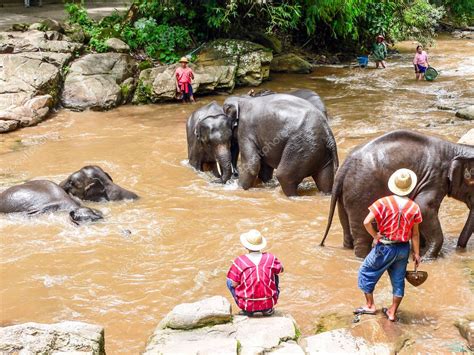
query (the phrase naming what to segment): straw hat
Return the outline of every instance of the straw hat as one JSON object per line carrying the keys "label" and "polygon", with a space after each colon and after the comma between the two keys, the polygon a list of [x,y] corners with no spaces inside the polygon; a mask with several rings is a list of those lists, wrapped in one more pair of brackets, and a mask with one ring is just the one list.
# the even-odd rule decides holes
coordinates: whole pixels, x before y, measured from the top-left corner
{"label": "straw hat", "polygon": [[179,63],[184,63],[182,62],[186,63],[189,63],[189,61],[187,57],[183,56],[179,61]]}
{"label": "straw hat", "polygon": [[253,229],[248,232],[241,234],[240,239],[241,242],[243,246],[247,249],[251,251],[260,251],[265,248],[265,247],[267,243],[266,239],[264,238],[258,230]]}
{"label": "straw hat", "polygon": [[381,38],[381,39],[385,39],[383,35],[378,35],[376,38],[376,39]]}
{"label": "straw hat", "polygon": [[399,169],[393,173],[389,179],[388,183],[388,187],[391,192],[397,195],[401,196],[405,196],[411,193],[415,187],[417,182],[417,177],[415,173],[411,170],[407,169]]}

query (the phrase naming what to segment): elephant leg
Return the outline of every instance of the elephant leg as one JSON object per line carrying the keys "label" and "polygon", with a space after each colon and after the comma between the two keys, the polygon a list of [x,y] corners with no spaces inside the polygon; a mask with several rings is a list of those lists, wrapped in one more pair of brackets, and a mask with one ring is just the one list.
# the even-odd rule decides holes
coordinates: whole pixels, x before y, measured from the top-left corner
{"label": "elephant leg", "polygon": [[255,182],[260,170],[261,161],[261,157],[259,156],[257,148],[253,144],[252,142],[246,141],[240,145],[242,160],[241,168],[239,174],[239,183],[244,190],[248,190],[250,188],[254,186]]}
{"label": "elephant leg", "polygon": [[326,166],[311,177],[314,179],[314,180],[318,189],[322,192],[326,194],[330,194],[332,191],[332,189],[334,181],[334,168],[332,162]]}
{"label": "elephant leg", "polygon": [[420,225],[420,237],[424,239],[425,242],[423,247],[421,248],[420,253],[422,255],[427,259],[432,259],[437,257],[442,247],[444,239],[442,230],[438,216],[437,211],[423,211],[423,221]]}
{"label": "elephant leg", "polygon": [[340,222],[343,228],[343,244],[344,248],[353,249],[354,247],[354,240],[351,233],[349,222],[349,218],[343,204],[339,201],[338,202],[337,206],[338,208],[338,214]]}
{"label": "elephant leg", "polygon": [[286,196],[290,197],[291,196],[297,196],[297,188],[302,181],[304,179],[295,174],[299,171],[291,168],[292,167],[285,166],[284,162],[281,161],[279,166],[276,171],[276,176],[280,184],[282,189]]}
{"label": "elephant leg", "polygon": [[265,183],[269,181],[273,178],[273,175],[274,169],[267,165],[262,159],[260,169],[258,176],[261,181]]}
{"label": "elephant leg", "polygon": [[373,239],[371,235],[366,231],[363,225],[363,219],[349,217],[350,229],[353,238],[354,252],[357,257],[364,258],[368,255],[372,248]]}

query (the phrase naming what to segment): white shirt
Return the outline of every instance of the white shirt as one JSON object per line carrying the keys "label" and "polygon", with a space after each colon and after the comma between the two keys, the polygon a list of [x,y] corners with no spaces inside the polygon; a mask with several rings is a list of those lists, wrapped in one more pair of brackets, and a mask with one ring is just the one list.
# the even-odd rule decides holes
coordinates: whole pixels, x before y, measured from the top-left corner
{"label": "white shirt", "polygon": [[395,199],[400,210],[402,210],[405,206],[409,199],[408,197],[404,197],[396,195],[394,195]]}
{"label": "white shirt", "polygon": [[260,261],[262,257],[262,253],[260,252],[251,252],[247,254],[247,257],[257,266],[258,266]]}

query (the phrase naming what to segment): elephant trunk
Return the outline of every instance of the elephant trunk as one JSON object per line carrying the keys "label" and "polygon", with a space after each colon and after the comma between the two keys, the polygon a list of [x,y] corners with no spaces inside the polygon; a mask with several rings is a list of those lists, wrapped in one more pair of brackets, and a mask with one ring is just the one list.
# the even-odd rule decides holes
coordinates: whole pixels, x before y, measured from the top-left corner
{"label": "elephant trunk", "polygon": [[232,159],[230,150],[228,146],[224,144],[221,144],[216,146],[215,150],[215,154],[216,162],[218,173],[222,183],[226,183],[231,177],[232,173]]}
{"label": "elephant trunk", "polygon": [[457,244],[457,246],[461,248],[465,248],[470,238],[474,232],[474,209],[471,207],[469,215],[465,225],[459,237]]}

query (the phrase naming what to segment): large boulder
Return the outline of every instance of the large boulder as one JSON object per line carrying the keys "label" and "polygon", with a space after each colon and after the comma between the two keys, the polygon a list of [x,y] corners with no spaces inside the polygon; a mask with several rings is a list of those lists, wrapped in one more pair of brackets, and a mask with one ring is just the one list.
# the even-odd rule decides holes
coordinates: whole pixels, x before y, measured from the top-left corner
{"label": "large boulder", "polygon": [[257,86],[269,78],[270,65],[273,55],[271,50],[258,44],[243,40],[225,39],[220,39],[208,43],[201,48],[197,53],[197,63],[206,66],[231,66],[237,68],[235,81],[237,85],[246,85]]}
{"label": "large boulder", "polygon": [[293,53],[284,54],[280,55],[274,57],[271,63],[271,71],[278,72],[294,73],[303,74],[307,74],[311,72],[313,68],[311,64],[302,58],[297,55]]}
{"label": "large boulder", "polygon": [[[169,65],[146,69],[141,72],[139,77],[138,84],[133,100],[134,103],[158,102],[170,100],[176,98],[176,92],[175,71],[178,65]],[[235,85],[235,79],[236,67],[229,65],[204,66],[189,64],[193,70],[195,78],[192,84],[194,93],[231,92]]]}
{"label": "large boulder", "polygon": [[117,53],[103,53],[99,54],[89,54],[73,62],[68,71],[64,84],[61,100],[63,106],[75,110],[93,109],[104,110],[114,107],[120,103],[122,99],[122,90],[120,85],[134,74],[136,64],[132,57],[127,54]]}
{"label": "large boulder", "polygon": [[68,41],[66,37],[64,40],[58,40],[59,35],[51,36],[51,33],[56,33],[59,31],[53,32],[48,32],[48,33],[37,30],[30,30],[32,31],[20,32],[0,32],[0,45],[10,45],[14,47],[14,53],[31,52],[45,52],[68,53],[74,53],[79,51],[83,48],[83,43],[72,42]]}
{"label": "large boulder", "polygon": [[111,38],[107,40],[106,40],[105,44],[106,44],[110,51],[116,52],[125,53],[130,51],[130,47],[126,43],[121,40],[117,38]]}
{"label": "large boulder", "polygon": [[470,349],[474,351],[474,314],[466,317],[462,318],[455,322],[455,325],[458,329],[461,335],[467,340],[468,346]]}
{"label": "large boulder", "polygon": [[472,105],[465,108],[461,109],[456,112],[456,116],[463,119],[468,120],[474,120],[474,105]]}
{"label": "large boulder", "polygon": [[87,354],[100,355],[105,354],[104,339],[104,329],[100,326],[79,322],[70,322],[51,324],[28,323],[0,328],[0,353],[7,353],[34,354],[57,354],[62,353]]}
{"label": "large boulder", "polygon": [[282,52],[283,46],[281,41],[276,35],[269,33],[257,32],[253,32],[248,35],[251,41],[261,45],[272,50],[274,54],[278,54]]}
{"label": "large boulder", "polygon": [[22,104],[17,106],[13,105],[3,110],[0,110],[0,133],[12,131],[18,128],[35,125],[45,119],[53,105],[53,99],[51,95],[43,95],[41,96],[36,96]]}
{"label": "large boulder", "polygon": [[227,299],[221,296],[213,296],[215,297],[208,298],[192,303],[186,303],[178,305],[166,316],[160,324],[162,328],[181,329],[191,329],[199,327],[224,323],[228,322],[232,319],[231,306]]}
{"label": "large boulder", "polygon": [[474,127],[467,132],[467,133],[462,136],[458,142],[458,143],[462,144],[473,145],[474,147]]}
{"label": "large boulder", "polygon": [[[286,347],[284,343],[297,340],[297,330],[295,322],[291,317],[278,313],[271,317],[250,317],[239,315],[230,318],[229,309],[230,305],[219,296],[193,303],[180,305],[173,309],[159,325],[147,343],[145,354],[238,354],[242,355],[251,354],[262,354],[275,350],[280,350],[279,354],[283,354],[291,348],[295,349],[299,346],[293,342]],[[218,311],[218,317],[212,316],[210,315]],[[215,306],[214,312],[209,308]],[[221,324],[214,324],[217,320]]]}

